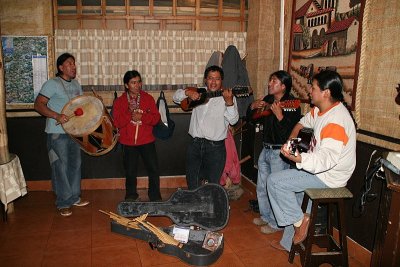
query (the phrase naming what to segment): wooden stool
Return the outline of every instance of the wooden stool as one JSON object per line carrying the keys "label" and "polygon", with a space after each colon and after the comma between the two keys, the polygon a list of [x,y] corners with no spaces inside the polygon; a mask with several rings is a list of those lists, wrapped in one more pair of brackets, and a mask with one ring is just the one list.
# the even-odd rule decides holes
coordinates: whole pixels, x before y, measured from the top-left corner
{"label": "wooden stool", "polygon": [[[300,259],[302,266],[318,266],[323,263],[328,263],[334,266],[348,266],[348,258],[346,234],[346,228],[344,218],[345,214],[344,199],[353,197],[352,193],[347,188],[343,187],[341,188],[311,189],[304,190],[305,192],[302,204],[302,209],[305,214],[307,207],[307,205],[310,198],[312,201],[312,208],[310,216],[310,222],[307,237],[303,242],[297,245],[292,244],[291,250],[289,254],[289,262],[293,263],[294,257],[296,253],[300,254]],[[327,204],[328,208],[327,229],[325,234],[315,234],[315,222],[317,217],[318,207],[319,204]],[[337,211],[339,238],[339,243],[336,242],[333,237],[333,224],[332,224],[334,212],[333,207],[335,203],[337,206]],[[326,248],[326,251],[320,252],[312,252],[312,247],[313,243],[321,248]]]}

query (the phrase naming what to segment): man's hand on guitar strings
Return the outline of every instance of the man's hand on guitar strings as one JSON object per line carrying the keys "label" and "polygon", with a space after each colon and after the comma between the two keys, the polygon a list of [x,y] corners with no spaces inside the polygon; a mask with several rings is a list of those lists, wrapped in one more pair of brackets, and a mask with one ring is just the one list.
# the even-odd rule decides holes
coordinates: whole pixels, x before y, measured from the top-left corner
{"label": "man's hand on guitar strings", "polygon": [[251,104],[251,108],[252,110],[256,109],[260,109],[266,106],[267,104],[266,102],[261,99],[259,99],[255,101]]}
{"label": "man's hand on guitar strings", "polygon": [[283,118],[283,110],[281,106],[279,101],[275,101],[271,106],[270,108],[271,110],[279,121],[281,121]]}
{"label": "man's hand on guitar strings", "polygon": [[291,149],[290,139],[288,142],[281,147],[281,154],[288,159],[292,161],[297,163],[301,163],[301,159],[302,159],[300,154],[296,147],[294,154]]}
{"label": "man's hand on guitar strings", "polygon": [[201,96],[197,91],[198,90],[193,90],[189,88],[188,87],[185,91],[185,95],[189,97],[192,100],[200,100]]}
{"label": "man's hand on guitar strings", "polygon": [[224,99],[227,106],[232,106],[234,104],[233,100],[233,96],[232,89],[230,88],[226,88],[228,89],[224,89],[222,93]]}

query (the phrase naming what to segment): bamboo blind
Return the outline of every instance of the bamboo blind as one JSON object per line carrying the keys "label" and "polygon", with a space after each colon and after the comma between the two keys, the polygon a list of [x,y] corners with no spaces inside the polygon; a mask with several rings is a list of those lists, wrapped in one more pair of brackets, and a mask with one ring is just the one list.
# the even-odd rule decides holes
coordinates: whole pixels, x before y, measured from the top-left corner
{"label": "bamboo blind", "polygon": [[[356,118],[359,129],[393,138],[398,140],[400,137],[400,122],[399,118],[400,106],[396,104],[394,100],[397,93],[396,87],[400,80],[400,19],[399,15],[400,11],[400,5],[398,0],[378,1],[373,1],[367,0],[364,12],[362,35],[362,41],[359,76],[356,97]],[[398,141],[388,141],[372,137],[368,135],[358,134],[358,140],[390,149],[396,151],[400,151],[400,145]]]}

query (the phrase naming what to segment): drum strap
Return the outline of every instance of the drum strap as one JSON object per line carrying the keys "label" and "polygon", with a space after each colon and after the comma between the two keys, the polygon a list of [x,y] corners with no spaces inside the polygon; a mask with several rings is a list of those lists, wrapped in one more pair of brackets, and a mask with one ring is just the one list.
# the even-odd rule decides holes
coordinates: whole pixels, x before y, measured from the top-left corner
{"label": "drum strap", "polygon": [[63,89],[69,100],[70,102],[71,98],[68,93],[64,84],[61,77],[57,77],[60,79],[58,81],[60,82],[63,88]]}

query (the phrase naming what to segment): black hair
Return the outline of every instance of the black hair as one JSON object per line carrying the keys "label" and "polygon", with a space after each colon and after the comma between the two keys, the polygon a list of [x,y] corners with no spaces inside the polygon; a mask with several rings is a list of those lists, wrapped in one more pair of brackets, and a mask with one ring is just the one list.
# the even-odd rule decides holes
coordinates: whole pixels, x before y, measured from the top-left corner
{"label": "black hair", "polygon": [[[129,83],[129,81],[133,78],[138,77],[140,78],[140,82],[142,81],[141,74],[136,70],[131,70],[126,72],[123,78],[123,81],[124,85]],[[125,91],[127,91],[127,88],[125,88]]]}
{"label": "black hair", "polygon": [[349,106],[348,105],[344,100],[343,89],[344,88],[343,83],[342,76],[341,78],[340,74],[335,71],[329,70],[324,70],[313,76],[313,79],[317,81],[318,85],[322,91],[328,90],[329,88],[331,97],[334,102],[338,102],[338,101],[342,102],[349,112],[352,119],[357,129],[357,124]]}
{"label": "black hair", "polygon": [[57,59],[56,65],[57,69],[56,77],[57,76],[61,76],[63,74],[59,67],[61,65],[68,59],[71,58],[75,61],[75,59],[73,55],[69,53],[64,53],[60,55]]}
{"label": "black hair", "polygon": [[292,79],[291,75],[287,72],[282,70],[280,70],[273,73],[269,76],[269,81],[273,76],[277,77],[277,78],[281,83],[285,85],[285,95],[289,95],[292,87]]}
{"label": "black hair", "polygon": [[204,79],[207,79],[209,72],[213,72],[218,71],[220,73],[221,79],[222,81],[224,78],[224,73],[222,68],[218,66],[214,65],[212,66],[211,66],[207,68],[206,69],[204,73]]}
{"label": "black hair", "polygon": [[313,79],[317,81],[319,87],[320,87],[321,91],[324,91],[328,89],[330,90],[331,97],[334,102],[341,101],[339,102],[344,102],[343,89],[343,82],[342,78],[338,72],[330,70],[324,70],[313,76]]}

